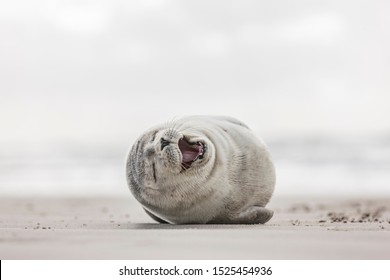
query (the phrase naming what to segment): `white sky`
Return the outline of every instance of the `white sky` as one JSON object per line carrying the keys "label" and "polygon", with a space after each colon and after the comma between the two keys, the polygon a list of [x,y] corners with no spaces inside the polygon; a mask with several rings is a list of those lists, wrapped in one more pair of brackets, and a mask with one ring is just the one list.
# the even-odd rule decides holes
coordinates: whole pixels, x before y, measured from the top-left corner
{"label": "white sky", "polygon": [[176,1],[0,1],[0,124],[3,142],[45,141],[90,141],[95,138],[106,139],[129,136],[133,130],[135,136],[147,126],[178,116],[192,114],[226,114],[238,117],[260,132],[275,136],[317,134],[366,134],[389,133],[390,75],[390,4],[384,1],[312,1]]}
{"label": "white sky", "polygon": [[[178,116],[196,114],[219,114],[235,116],[246,123],[265,139],[314,136],[362,138],[380,135],[390,135],[390,2],[381,1],[114,1],[16,1],[1,0],[0,8],[0,156],[18,151],[25,155],[46,155],[58,152],[59,147],[91,147],[92,151],[104,146],[127,147],[145,129],[157,123],[166,121]],[[291,182],[289,171],[295,173],[297,185],[303,181],[288,165],[279,177],[286,188]],[[37,165],[25,182],[51,175],[55,181],[57,175],[49,174]],[[5,180],[12,183],[18,174],[4,174]],[[122,170],[114,170],[117,182],[122,182]],[[109,187],[113,177],[108,176],[101,180]],[[389,178],[385,177],[382,185],[386,187]],[[335,191],[342,182],[338,181],[334,185]],[[350,181],[351,191],[356,181]],[[46,186],[53,186],[50,178]]]}

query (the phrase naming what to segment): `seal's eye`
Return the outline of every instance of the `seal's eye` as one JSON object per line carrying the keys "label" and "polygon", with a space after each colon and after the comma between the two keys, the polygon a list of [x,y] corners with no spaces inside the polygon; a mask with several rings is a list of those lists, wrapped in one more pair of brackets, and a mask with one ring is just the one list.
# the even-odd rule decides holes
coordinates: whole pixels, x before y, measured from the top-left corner
{"label": "seal's eye", "polygon": [[155,137],[157,133],[157,131],[155,131],[152,136],[151,142],[153,142],[155,139]]}
{"label": "seal's eye", "polygon": [[165,149],[163,148],[169,145],[171,143],[163,138],[160,139],[161,145],[161,150]]}

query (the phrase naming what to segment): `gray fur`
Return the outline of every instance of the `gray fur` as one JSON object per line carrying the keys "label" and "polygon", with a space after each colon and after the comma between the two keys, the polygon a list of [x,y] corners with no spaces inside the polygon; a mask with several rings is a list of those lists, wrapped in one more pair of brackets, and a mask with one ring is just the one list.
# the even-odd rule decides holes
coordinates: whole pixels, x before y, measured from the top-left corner
{"label": "gray fur", "polygon": [[[130,190],[151,217],[157,221],[177,224],[190,223],[265,223],[272,217],[273,211],[265,208],[272,195],[275,183],[275,173],[271,157],[265,144],[253,134],[245,124],[231,117],[191,116],[169,123],[157,126],[143,134],[132,147],[127,160],[127,180]],[[195,161],[189,169],[183,170],[181,166],[182,156],[177,143],[183,136],[194,142],[201,141],[207,151],[202,159]],[[161,138],[170,143],[161,150]]]}

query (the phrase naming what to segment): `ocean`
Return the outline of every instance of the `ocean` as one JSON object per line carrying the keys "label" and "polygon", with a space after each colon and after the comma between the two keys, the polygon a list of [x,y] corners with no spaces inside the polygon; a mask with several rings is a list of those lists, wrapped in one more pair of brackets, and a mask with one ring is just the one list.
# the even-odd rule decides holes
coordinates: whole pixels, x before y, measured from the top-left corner
{"label": "ocean", "polygon": [[[365,138],[344,140],[315,137],[297,139],[278,138],[267,141],[275,163],[277,178],[275,195],[300,196],[330,196],[334,195],[347,196],[381,196],[390,195],[390,137]],[[84,196],[97,195],[127,195],[129,191],[126,184],[125,171],[126,154],[131,146],[124,143],[113,143],[93,147],[70,145],[49,145],[37,147],[16,147],[0,150],[0,195]]]}

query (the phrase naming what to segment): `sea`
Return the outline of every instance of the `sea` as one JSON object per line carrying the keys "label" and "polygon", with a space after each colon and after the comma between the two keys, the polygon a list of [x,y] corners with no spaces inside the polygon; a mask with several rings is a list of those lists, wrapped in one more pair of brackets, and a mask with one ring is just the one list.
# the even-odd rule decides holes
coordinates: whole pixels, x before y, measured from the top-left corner
{"label": "sea", "polygon": [[[360,196],[378,197],[390,195],[390,136],[344,139],[320,137],[292,138],[275,138],[266,140],[275,164],[277,179],[275,190],[275,195],[288,196],[333,196],[362,197]],[[131,145],[124,143],[106,143],[97,146],[53,143],[45,145],[31,145],[4,147],[0,150],[0,195],[19,196],[107,196],[128,195],[129,191],[126,183],[125,168],[126,157]]]}

